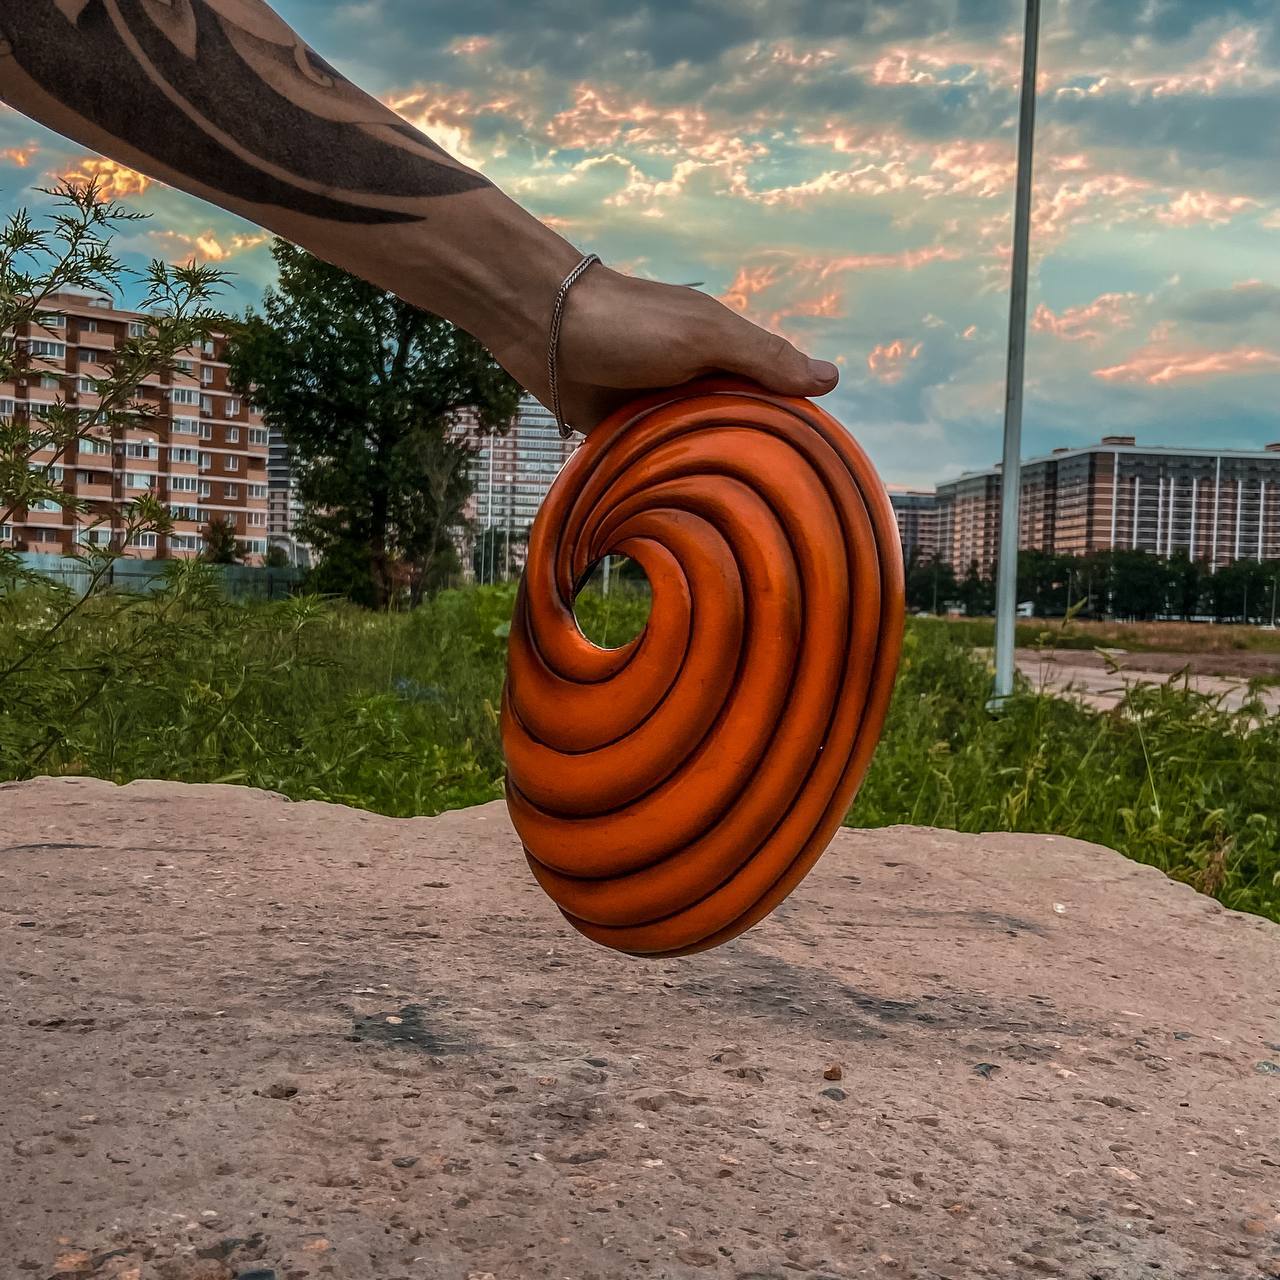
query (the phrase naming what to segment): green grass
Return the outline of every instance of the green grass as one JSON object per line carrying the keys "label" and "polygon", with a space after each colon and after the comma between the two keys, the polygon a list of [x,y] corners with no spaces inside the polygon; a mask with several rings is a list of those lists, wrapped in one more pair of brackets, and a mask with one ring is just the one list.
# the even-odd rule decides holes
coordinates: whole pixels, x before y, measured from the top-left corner
{"label": "green grass", "polygon": [[[243,605],[226,604],[205,574],[183,573],[161,596],[140,605],[106,597],[71,619],[39,650],[31,647],[61,606],[44,590],[17,592],[0,601],[0,778],[75,772],[122,781],[143,777],[238,783],[400,815],[426,814],[500,797],[502,766],[497,725],[512,588],[449,591],[408,615],[379,615],[315,601]],[[864,827],[907,822],[960,829],[1056,832],[1109,845],[1218,897],[1228,905],[1280,919],[1280,720],[1250,709],[1235,713],[1179,684],[1138,687],[1115,712],[1101,713],[1023,689],[997,719],[983,711],[990,679],[972,647],[985,642],[978,628],[912,619],[886,734],[848,820]],[[615,592],[606,599],[589,590],[578,603],[584,631],[599,643],[617,645],[641,628],[648,609],[645,597]]]}

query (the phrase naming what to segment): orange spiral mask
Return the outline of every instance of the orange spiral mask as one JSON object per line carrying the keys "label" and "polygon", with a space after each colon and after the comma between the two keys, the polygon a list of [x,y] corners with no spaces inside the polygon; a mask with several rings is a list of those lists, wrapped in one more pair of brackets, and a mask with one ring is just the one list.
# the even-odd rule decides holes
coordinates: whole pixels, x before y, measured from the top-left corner
{"label": "orange spiral mask", "polygon": [[[735,936],[767,915],[804,877],[839,827],[865,773],[883,725],[900,651],[903,622],[903,567],[896,523],[887,495],[862,450],[832,417],[813,404],[722,377],[639,398],[597,427],[564,467],[534,523],[511,628],[502,717],[509,810],[535,876],[574,926],[594,941],[634,954],[666,956],[705,950]],[[583,637],[572,610],[577,589],[605,554],[628,556],[644,569],[652,589],[651,614],[641,634],[619,649],[603,650]]]}

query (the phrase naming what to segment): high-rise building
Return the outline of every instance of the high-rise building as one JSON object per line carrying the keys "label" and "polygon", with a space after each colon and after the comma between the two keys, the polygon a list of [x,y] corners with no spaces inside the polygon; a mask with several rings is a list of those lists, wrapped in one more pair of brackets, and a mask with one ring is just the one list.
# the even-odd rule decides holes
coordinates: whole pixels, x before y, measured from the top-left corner
{"label": "high-rise building", "polygon": [[[0,543],[25,551],[66,554],[85,544],[109,544],[120,535],[123,507],[143,493],[153,493],[168,507],[174,522],[169,534],[144,533],[129,549],[134,556],[184,558],[198,554],[204,545],[200,530],[216,518],[230,523],[247,563],[260,563],[268,547],[267,429],[251,399],[229,383],[224,337],[216,336],[199,348],[180,353],[173,370],[147,376],[133,400],[140,410],[124,430],[91,429],[74,452],[57,459],[51,477],[66,493],[91,502],[92,510],[80,513],[50,501],[16,511],[9,525],[0,525]],[[29,369],[14,382],[0,383],[0,417],[47,415],[58,401],[83,411],[99,407],[98,380],[108,375],[113,352],[131,336],[143,335],[151,319],[144,313],[116,309],[108,298],[64,292],[50,296],[37,322],[25,325],[15,336],[30,355]],[[52,448],[34,456],[33,466],[55,462]]]}
{"label": "high-rise building", "polygon": [[[1280,442],[1258,450],[1218,450],[1139,446],[1132,435],[1109,435],[1094,445],[1060,449],[1022,463],[1019,547],[1069,555],[1135,549],[1167,557],[1179,552],[1217,568],[1240,559],[1280,559]],[[974,562],[989,573],[997,557],[1002,479],[999,466],[938,485],[940,554],[961,574]]]}
{"label": "high-rise building", "polygon": [[967,473],[956,480],[939,485],[937,489],[937,554],[943,560],[951,564],[958,574],[965,574],[975,564],[980,573],[989,573],[995,561],[998,548],[1000,512],[1000,472],[997,468],[986,472]]}
{"label": "high-rise building", "polygon": [[935,490],[913,490],[888,485],[889,496],[897,522],[904,559],[909,563],[914,559],[930,559],[938,552],[938,498]]}
{"label": "high-rise building", "polygon": [[267,475],[268,483],[268,533],[270,545],[284,551],[290,563],[302,567],[310,567],[312,559],[312,548],[298,538],[298,526],[302,513],[302,504],[299,496],[297,478],[291,453],[283,434],[278,428],[269,427]]}
{"label": "high-rise building", "polygon": [[471,532],[462,556],[465,567],[471,564],[470,546],[488,534],[488,540],[501,548],[491,576],[506,577],[522,568],[525,551],[524,541],[545,496],[579,441],[561,439],[553,414],[528,394],[521,399],[516,419],[505,434],[484,434],[472,426],[466,429],[475,450],[470,469],[472,492],[464,512]]}

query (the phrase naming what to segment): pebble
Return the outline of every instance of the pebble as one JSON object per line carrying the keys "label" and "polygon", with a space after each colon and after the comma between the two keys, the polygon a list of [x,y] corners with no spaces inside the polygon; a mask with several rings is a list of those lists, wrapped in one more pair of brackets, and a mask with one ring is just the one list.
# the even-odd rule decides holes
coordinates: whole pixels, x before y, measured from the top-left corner
{"label": "pebble", "polygon": [[973,1066],[973,1071],[984,1078],[990,1079],[1002,1069],[999,1065],[987,1062],[981,1062]]}
{"label": "pebble", "polygon": [[414,1156],[395,1157],[392,1161],[393,1166],[404,1169],[411,1168],[418,1163],[418,1157]]}
{"label": "pebble", "polygon": [[1268,1060],[1261,1060],[1255,1066],[1255,1071],[1261,1074],[1268,1075],[1275,1075],[1280,1076],[1280,1063]]}
{"label": "pebble", "polygon": [[842,1079],[843,1073],[841,1066],[838,1064],[832,1064],[827,1066],[823,1073],[823,1078],[829,1081],[838,1081]]}
{"label": "pebble", "polygon": [[834,1086],[825,1089],[821,1091],[822,1095],[835,1101],[844,1101],[847,1097],[846,1092],[840,1088]]}
{"label": "pebble", "polygon": [[705,1267],[715,1265],[718,1260],[717,1255],[707,1250],[694,1247],[677,1250],[677,1257],[690,1265],[698,1267]]}

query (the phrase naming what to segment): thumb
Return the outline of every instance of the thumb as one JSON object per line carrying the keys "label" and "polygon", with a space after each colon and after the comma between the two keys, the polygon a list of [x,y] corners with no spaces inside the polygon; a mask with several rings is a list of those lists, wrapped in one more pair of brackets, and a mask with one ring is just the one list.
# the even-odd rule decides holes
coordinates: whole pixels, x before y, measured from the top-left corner
{"label": "thumb", "polygon": [[818,396],[830,392],[839,381],[838,367],[827,361],[809,358],[781,336],[759,327],[733,312],[729,312],[732,322],[726,327],[718,362],[724,370],[751,378],[769,390],[783,394],[802,396]]}

